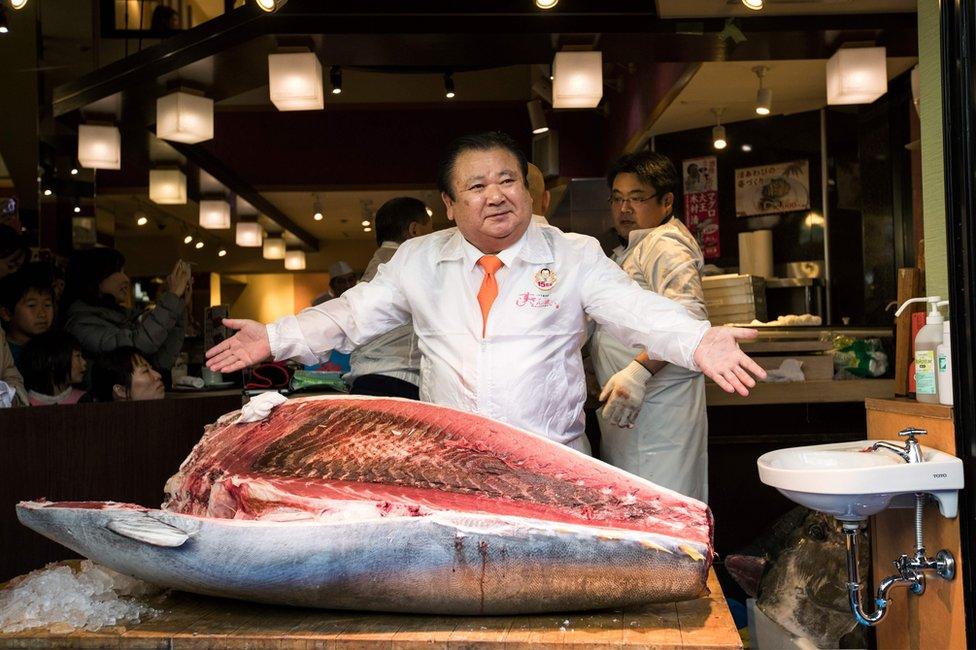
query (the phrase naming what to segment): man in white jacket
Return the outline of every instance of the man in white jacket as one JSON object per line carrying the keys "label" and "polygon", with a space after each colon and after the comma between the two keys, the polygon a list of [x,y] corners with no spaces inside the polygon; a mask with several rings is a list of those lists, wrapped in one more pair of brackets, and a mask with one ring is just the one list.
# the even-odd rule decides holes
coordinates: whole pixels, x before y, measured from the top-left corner
{"label": "man in white jacket", "polygon": [[462,137],[451,144],[437,176],[448,217],[458,226],[406,241],[370,282],[357,285],[340,298],[266,325],[254,321],[227,319],[224,324],[239,332],[207,351],[208,365],[213,371],[232,372],[269,358],[315,359],[323,349],[350,350],[412,319],[421,351],[421,399],[494,418],[589,452],[583,429],[584,381],[580,350],[589,316],[634,349],[644,348],[656,358],[706,373],[727,391],[745,394],[765,372],[738,348],[737,340],[755,337],[756,331],[717,327],[690,317],[683,306],[639,287],[603,253],[595,239],[532,223],[532,208],[526,183],[527,160],[509,136],[497,132]]}
{"label": "man in white jacket", "polygon": [[[419,378],[420,352],[411,321],[379,336],[353,351],[350,360],[351,370],[344,378],[351,386],[351,393],[378,396],[390,396],[419,399]],[[375,231],[379,249],[374,253],[360,281],[367,282],[373,279],[381,265],[390,261],[401,244],[409,239],[432,233],[432,220],[424,203],[414,197],[397,197],[384,203],[375,213]]]}
{"label": "man in white jacket", "polygon": [[[704,382],[702,373],[647,357],[622,344],[604,326],[598,326],[591,340],[591,356],[606,405],[598,415],[601,431],[600,454],[604,461],[703,502],[707,497],[707,423]],[[694,237],[673,212],[679,178],[671,161],[658,153],[643,151],[623,156],[612,164],[607,179],[611,192],[609,201],[617,234],[628,243],[615,248],[612,259],[641,287],[683,305],[692,318],[704,322],[707,318],[700,272],[705,261]]]}

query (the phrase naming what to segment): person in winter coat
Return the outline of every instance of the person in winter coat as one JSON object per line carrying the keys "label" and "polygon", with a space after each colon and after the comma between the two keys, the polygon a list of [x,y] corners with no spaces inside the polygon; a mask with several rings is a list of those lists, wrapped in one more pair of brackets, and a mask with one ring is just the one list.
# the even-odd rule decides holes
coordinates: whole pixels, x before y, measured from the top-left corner
{"label": "person in winter coat", "polygon": [[127,307],[130,287],[129,278],[124,274],[125,257],[117,251],[109,248],[94,248],[79,252],[69,263],[68,282],[63,301],[64,329],[79,342],[86,357],[90,358],[123,347],[133,347],[156,367],[165,370],[172,368],[183,344],[185,324],[185,300],[191,285],[191,275],[189,265],[181,260],[175,264],[152,311],[141,312]]}

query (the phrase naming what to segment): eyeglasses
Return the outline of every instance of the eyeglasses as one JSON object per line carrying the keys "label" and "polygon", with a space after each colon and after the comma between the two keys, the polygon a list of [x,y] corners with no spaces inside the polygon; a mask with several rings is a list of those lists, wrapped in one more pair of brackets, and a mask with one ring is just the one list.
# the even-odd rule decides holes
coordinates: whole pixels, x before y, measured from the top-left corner
{"label": "eyeglasses", "polygon": [[658,194],[657,193],[644,197],[629,197],[625,198],[620,196],[612,196],[607,199],[610,206],[617,209],[622,208],[625,203],[629,203],[633,207],[637,207],[658,196]]}

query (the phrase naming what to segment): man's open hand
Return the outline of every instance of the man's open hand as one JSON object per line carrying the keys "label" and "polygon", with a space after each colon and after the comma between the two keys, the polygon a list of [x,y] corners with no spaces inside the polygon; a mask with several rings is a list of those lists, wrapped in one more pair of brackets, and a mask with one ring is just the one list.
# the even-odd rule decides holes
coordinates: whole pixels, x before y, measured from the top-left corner
{"label": "man's open hand", "polygon": [[750,388],[756,386],[752,374],[761,379],[766,378],[766,372],[739,348],[738,341],[754,339],[758,334],[758,330],[728,327],[711,327],[704,335],[694,353],[694,359],[704,374],[713,380],[724,390],[729,393],[736,392],[743,396],[747,396]]}
{"label": "man's open hand", "polygon": [[240,319],[223,319],[222,324],[231,329],[238,330],[236,334],[211,348],[206,352],[207,366],[210,370],[217,372],[233,372],[259,363],[271,357],[271,349],[266,327],[257,321]]}

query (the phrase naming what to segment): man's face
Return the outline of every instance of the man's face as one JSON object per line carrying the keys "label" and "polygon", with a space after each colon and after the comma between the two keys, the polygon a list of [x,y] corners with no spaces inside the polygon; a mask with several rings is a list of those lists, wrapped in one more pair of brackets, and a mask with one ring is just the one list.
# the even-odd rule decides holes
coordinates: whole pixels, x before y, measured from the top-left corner
{"label": "man's face", "polygon": [[9,329],[15,338],[29,338],[45,332],[52,326],[54,311],[53,300],[50,293],[30,289],[15,305],[12,313],[3,310],[4,319],[10,321]]}
{"label": "man's face", "polygon": [[332,290],[334,297],[339,297],[346,291],[356,285],[357,281],[357,276],[353,273],[342,275],[330,279],[330,287]]}
{"label": "man's face", "polygon": [[621,173],[614,178],[610,202],[615,229],[621,237],[627,238],[630,232],[636,229],[655,228],[672,212],[673,194],[669,192],[663,196],[657,196],[653,186],[642,182],[635,173]]}
{"label": "man's face", "polygon": [[505,149],[496,148],[485,151],[469,150],[459,155],[455,163],[451,181],[456,199],[452,199],[446,194],[442,194],[449,219],[455,222],[462,235],[473,245],[486,254],[495,254],[509,247],[520,239],[528,227],[532,214],[532,202],[515,156]]}

